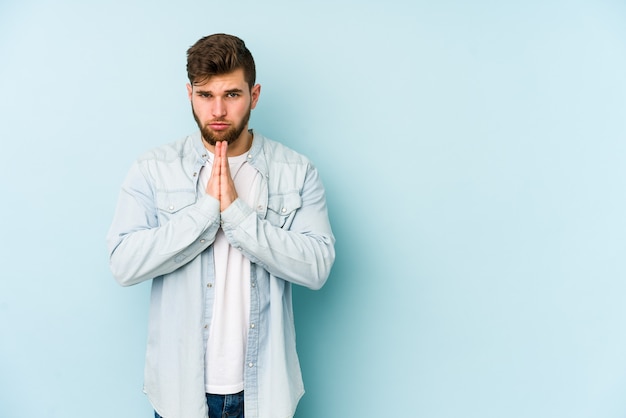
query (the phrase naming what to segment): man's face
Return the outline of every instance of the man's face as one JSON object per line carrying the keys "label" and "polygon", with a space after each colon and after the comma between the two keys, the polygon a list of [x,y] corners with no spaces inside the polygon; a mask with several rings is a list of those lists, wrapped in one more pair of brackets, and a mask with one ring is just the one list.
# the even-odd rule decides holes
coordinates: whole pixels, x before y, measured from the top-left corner
{"label": "man's face", "polygon": [[247,128],[251,110],[255,108],[260,92],[260,85],[254,85],[251,90],[244,79],[243,69],[238,69],[230,73],[212,76],[202,84],[187,85],[188,94],[190,98],[194,117],[201,131],[203,138],[211,147],[215,145],[217,141],[226,141],[229,145],[235,142],[241,137],[247,134]]}

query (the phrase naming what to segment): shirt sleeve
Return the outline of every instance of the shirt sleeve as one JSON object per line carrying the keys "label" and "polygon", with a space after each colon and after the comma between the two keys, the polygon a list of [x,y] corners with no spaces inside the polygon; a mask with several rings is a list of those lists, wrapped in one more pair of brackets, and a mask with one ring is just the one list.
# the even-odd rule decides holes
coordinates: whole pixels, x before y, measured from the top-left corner
{"label": "shirt sleeve", "polygon": [[328,217],[324,187],[315,168],[309,164],[302,189],[299,193],[300,207],[287,217],[283,226],[273,225],[269,220],[259,218],[252,208],[240,199],[235,200],[221,215],[223,230],[231,245],[243,252],[246,257],[265,268],[270,274],[288,281],[314,289],[322,288],[327,279],[335,259],[334,238]]}
{"label": "shirt sleeve", "polygon": [[213,243],[220,223],[219,201],[208,195],[193,198],[188,205],[165,218],[159,215],[154,184],[149,179],[148,171],[137,161],[131,168],[121,188],[113,221],[107,236],[110,266],[113,275],[121,285],[128,286],[172,272],[190,261]]}

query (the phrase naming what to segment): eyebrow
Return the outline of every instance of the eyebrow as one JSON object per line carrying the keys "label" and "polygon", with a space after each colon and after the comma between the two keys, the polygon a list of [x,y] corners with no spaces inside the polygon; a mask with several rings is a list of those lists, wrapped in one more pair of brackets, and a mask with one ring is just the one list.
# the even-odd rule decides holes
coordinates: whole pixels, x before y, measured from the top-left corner
{"label": "eyebrow", "polygon": [[[232,93],[243,93],[243,90],[238,88],[232,88],[234,89],[229,89],[224,91],[225,94]],[[209,90],[197,89],[196,92],[196,94],[202,94],[204,93],[213,94],[213,92]]]}

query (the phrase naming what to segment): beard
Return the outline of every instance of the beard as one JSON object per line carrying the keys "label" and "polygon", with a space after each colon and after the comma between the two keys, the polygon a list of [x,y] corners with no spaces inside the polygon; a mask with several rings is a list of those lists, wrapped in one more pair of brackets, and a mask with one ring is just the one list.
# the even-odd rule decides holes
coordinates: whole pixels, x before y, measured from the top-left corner
{"label": "beard", "polygon": [[246,113],[238,125],[233,125],[226,130],[217,132],[212,130],[209,126],[210,122],[226,122],[226,119],[216,119],[209,122],[203,125],[192,106],[192,112],[195,120],[201,132],[203,138],[210,146],[215,146],[218,141],[226,141],[228,145],[229,145],[236,141],[240,136],[244,129],[247,125],[251,114],[251,107],[249,107]]}

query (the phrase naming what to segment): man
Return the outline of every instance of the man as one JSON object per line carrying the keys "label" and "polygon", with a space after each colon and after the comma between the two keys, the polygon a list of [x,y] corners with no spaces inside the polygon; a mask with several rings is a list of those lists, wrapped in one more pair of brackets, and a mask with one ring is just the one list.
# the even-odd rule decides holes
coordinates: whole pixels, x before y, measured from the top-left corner
{"label": "man", "polygon": [[304,390],[296,351],[291,290],[292,283],[318,290],[326,281],[335,258],[334,239],[328,219],[324,189],[318,174],[309,159],[247,128],[251,111],[257,104],[262,87],[255,83],[255,63],[243,41],[231,35],[217,34],[202,38],[187,51],[188,93],[199,132],[147,153],[133,164],[123,184],[115,216],[107,237],[112,273],[123,287],[152,279],[144,389],[159,418],[202,418],[211,417],[280,418],[292,417]]}

